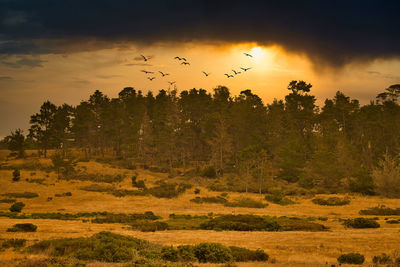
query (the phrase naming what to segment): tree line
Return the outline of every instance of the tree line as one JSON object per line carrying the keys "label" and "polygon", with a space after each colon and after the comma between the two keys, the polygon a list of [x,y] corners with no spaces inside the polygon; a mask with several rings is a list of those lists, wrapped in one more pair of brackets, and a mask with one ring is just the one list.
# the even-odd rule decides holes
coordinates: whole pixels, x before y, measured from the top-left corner
{"label": "tree line", "polygon": [[390,86],[368,104],[361,106],[357,99],[352,99],[339,91],[320,108],[316,104],[316,98],[310,93],[312,85],[303,81],[291,81],[288,86],[288,93],[284,98],[265,105],[260,97],[248,89],[233,97],[227,87],[219,86],[210,93],[203,89],[184,90],[178,94],[176,90],[160,90],[156,95],[150,91],[145,95],[131,87],[124,88],[116,98],[110,98],[97,90],[86,100],[74,107],[67,104],[57,106],[49,101],[43,102],[39,112],[31,116],[29,133],[26,138],[18,128],[2,141],[12,150],[18,151],[19,156],[23,156],[24,146],[29,143],[39,150],[40,154],[46,158],[48,149],[59,149],[64,152],[71,148],[82,150],[86,158],[101,157],[112,154],[118,158],[165,168],[172,173],[175,168],[187,169],[198,166],[212,166],[218,175],[231,172],[239,173],[246,179],[272,177],[292,183],[297,182],[305,188],[320,186],[327,188],[338,188],[344,177],[352,177],[348,181],[355,191],[372,192],[373,182],[371,178],[372,171],[380,165],[383,158],[395,159],[399,153],[400,131],[400,107],[398,101],[400,94],[400,84]]}

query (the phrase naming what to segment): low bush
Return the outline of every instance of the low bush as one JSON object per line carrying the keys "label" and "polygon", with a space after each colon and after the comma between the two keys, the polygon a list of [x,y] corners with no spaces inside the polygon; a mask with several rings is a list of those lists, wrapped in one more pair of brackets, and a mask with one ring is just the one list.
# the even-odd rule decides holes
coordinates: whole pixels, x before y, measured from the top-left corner
{"label": "low bush", "polygon": [[400,224],[400,218],[399,220],[393,219],[389,220],[387,220],[386,223],[389,224]]}
{"label": "low bush", "polygon": [[0,203],[15,203],[16,201],[16,199],[6,198],[4,199],[0,199]]}
{"label": "low bush", "polygon": [[372,260],[374,264],[389,264],[393,262],[390,256],[384,253],[380,254],[382,255],[374,256]]}
{"label": "low bush", "polygon": [[203,203],[214,203],[223,204],[227,203],[227,200],[225,198],[218,196],[214,197],[197,197],[193,199],[189,200],[192,202],[200,204]]}
{"label": "low bush", "polygon": [[197,261],[197,259],[194,252],[194,246],[188,245],[181,245],[183,246],[178,246],[178,252],[179,260],[185,262],[193,262]]}
{"label": "low bush", "polygon": [[133,227],[131,228],[139,230],[143,232],[150,232],[161,231],[169,229],[169,227],[168,223],[164,222],[160,222],[158,221],[154,222],[144,221],[138,221],[130,225]]}
{"label": "low bush", "polygon": [[64,192],[66,193],[56,194],[55,193],[55,197],[67,197],[72,196],[72,193],[70,192]]}
{"label": "low bush", "polygon": [[343,254],[337,258],[338,262],[342,264],[344,263],[349,264],[363,264],[365,260],[365,257],[362,255],[358,253],[351,253],[347,254]]}
{"label": "low bush", "polygon": [[325,231],[329,230],[329,228],[321,224],[313,222],[307,220],[294,217],[283,217],[285,216],[278,218],[277,221],[281,226],[283,231],[307,231],[314,232]]}
{"label": "low bush", "polygon": [[24,192],[22,193],[9,193],[1,194],[4,196],[16,198],[35,198],[39,196],[37,193],[29,192]]}
{"label": "low bush", "polygon": [[249,198],[242,198],[232,202],[227,202],[223,205],[229,207],[238,207],[255,208],[264,208],[268,206],[268,204],[261,202],[263,201],[259,201]]}
{"label": "low bush", "polygon": [[204,168],[202,172],[202,176],[208,178],[216,178],[217,174],[217,173],[214,167],[212,166],[208,166]]}
{"label": "low bush", "polygon": [[230,262],[234,259],[229,248],[218,243],[201,243],[195,246],[194,247],[194,254],[200,263],[204,263],[208,262],[215,263],[219,263]]}
{"label": "low bush", "polygon": [[20,248],[24,247],[26,243],[26,239],[8,239],[4,241],[3,241],[1,245],[2,249],[3,247],[4,249],[13,247],[14,248]]}
{"label": "low bush", "polygon": [[44,181],[47,180],[43,178],[41,179],[26,179],[27,182],[31,183],[35,183],[43,185],[45,185]]}
{"label": "low bush", "polygon": [[162,259],[167,260],[165,261],[177,262],[179,260],[178,251],[179,250],[175,249],[171,246],[169,247],[163,247],[161,251],[161,255]]}
{"label": "low bush", "polygon": [[318,205],[331,206],[341,206],[346,205],[350,203],[350,199],[346,198],[340,199],[342,198],[334,197],[329,197],[328,199],[316,198],[312,200],[313,203]]}
{"label": "low bush", "polygon": [[360,215],[370,215],[387,216],[400,215],[400,208],[392,209],[394,208],[389,208],[383,205],[375,207],[374,207],[364,210],[360,210]]}
{"label": "low bush", "polygon": [[356,218],[352,219],[349,219],[345,220],[343,224],[347,227],[356,228],[379,228],[380,226],[380,224],[374,220],[373,219],[365,218]]}
{"label": "low bush", "polygon": [[250,250],[245,248],[233,246],[230,246],[231,253],[234,259],[234,261],[239,262],[259,261],[267,261],[269,257],[269,255],[264,252],[264,251],[260,249],[254,250]]}
{"label": "low bush", "polygon": [[167,183],[163,181],[160,181],[158,185],[154,187],[147,189],[146,192],[158,198],[173,198],[178,196],[186,191],[186,189],[192,188],[191,187],[191,185],[183,183],[178,184],[174,183]]}
{"label": "low bush", "polygon": [[33,224],[29,223],[22,223],[20,224],[16,224],[12,227],[7,229],[7,232],[36,232],[37,228],[37,226]]}
{"label": "low bush", "polygon": [[17,169],[16,168],[13,172],[13,177],[12,181],[15,182],[21,181],[20,180],[20,171]]}
{"label": "low bush", "polygon": [[253,215],[223,215],[218,217],[211,219],[201,224],[200,227],[201,229],[212,230],[220,230],[243,231],[278,231],[282,228],[275,220],[264,217]]}
{"label": "low bush", "polygon": [[297,202],[295,202],[290,199],[286,197],[285,196],[281,191],[275,191],[270,194],[265,196],[265,200],[269,201],[270,202],[284,206],[287,205],[295,204]]}
{"label": "low bush", "polygon": [[200,190],[201,189],[197,188],[194,190],[194,194],[200,194]]}
{"label": "low bush", "polygon": [[117,197],[134,196],[142,196],[147,195],[147,191],[133,190],[117,189],[114,187],[110,185],[110,186],[96,184],[92,184],[92,185],[85,186],[78,188],[81,190],[92,192],[98,192],[105,193],[113,195]]}
{"label": "low bush", "polygon": [[122,182],[125,177],[124,175],[118,174],[113,175],[107,174],[96,174],[92,173],[80,172],[81,173],[72,174],[67,176],[63,176],[63,179],[70,180],[90,181],[94,182],[115,183]]}
{"label": "low bush", "polygon": [[22,202],[17,202],[15,203],[11,206],[9,210],[12,212],[16,212],[18,213],[22,211],[22,210],[25,206],[26,205]]}

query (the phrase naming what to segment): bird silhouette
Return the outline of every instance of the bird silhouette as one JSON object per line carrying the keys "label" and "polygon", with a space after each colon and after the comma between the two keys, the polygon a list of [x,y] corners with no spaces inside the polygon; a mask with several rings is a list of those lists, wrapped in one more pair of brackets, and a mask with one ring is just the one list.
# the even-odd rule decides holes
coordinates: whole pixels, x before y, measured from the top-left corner
{"label": "bird silhouette", "polygon": [[153,80],[157,77],[147,77],[151,82]]}
{"label": "bird silhouette", "polygon": [[146,74],[154,74],[154,72],[143,70],[140,71],[143,72]]}
{"label": "bird silhouette", "polygon": [[173,82],[168,81],[169,84],[172,85],[176,83],[175,81]]}
{"label": "bird silhouette", "polygon": [[180,64],[185,65],[190,65],[190,63],[188,62],[183,62]]}
{"label": "bird silhouette", "polygon": [[212,73],[207,73],[204,71],[201,72],[207,77]]}
{"label": "bird silhouette", "polygon": [[252,58],[253,56],[251,54],[247,53],[243,53],[244,55]]}
{"label": "bird silhouette", "polygon": [[160,71],[159,72],[162,76],[163,77],[169,75],[169,73],[164,73]]}
{"label": "bird silhouette", "polygon": [[237,75],[241,73],[241,72],[233,70],[232,70],[235,75]]}
{"label": "bird silhouette", "polygon": [[241,67],[242,70],[246,72],[247,71],[250,69],[251,69],[251,67],[247,68],[243,68]]}
{"label": "bird silhouette", "polygon": [[227,78],[234,77],[233,75],[225,74],[223,74],[227,76]]}
{"label": "bird silhouette", "polygon": [[183,59],[177,56],[173,58],[176,59],[181,60]]}
{"label": "bird silhouette", "polygon": [[184,59],[182,56],[181,60],[186,61],[187,61],[185,57]]}
{"label": "bird silhouette", "polygon": [[147,57],[147,59],[144,55],[140,55],[143,59],[145,61],[147,61],[151,58]]}

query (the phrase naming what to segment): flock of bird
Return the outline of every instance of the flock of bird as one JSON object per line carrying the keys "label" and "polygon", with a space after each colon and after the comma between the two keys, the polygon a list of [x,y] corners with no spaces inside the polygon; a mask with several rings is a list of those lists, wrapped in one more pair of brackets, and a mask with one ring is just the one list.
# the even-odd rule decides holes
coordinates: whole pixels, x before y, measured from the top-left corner
{"label": "flock of bird", "polygon": [[[247,71],[251,69],[251,67],[240,67],[241,72],[233,69],[232,68],[232,73],[225,73],[224,75],[228,78],[234,78],[235,76]],[[174,60],[178,60],[182,66],[190,66],[190,63],[186,58],[178,56],[174,56]],[[150,82],[157,78],[154,76],[155,72],[146,70],[142,70],[140,71],[146,74],[146,75],[150,74],[154,74],[146,77]],[[148,62],[152,57],[153,56],[148,56],[140,55],[139,59],[144,60],[142,61]],[[158,71],[162,78],[171,74],[163,72],[162,71]],[[207,77],[211,74],[210,72],[202,71],[202,72],[206,78]],[[248,57],[253,58],[252,54],[247,53],[243,53],[244,55]],[[170,86],[174,85],[177,81],[169,81],[167,82],[171,85]]]}

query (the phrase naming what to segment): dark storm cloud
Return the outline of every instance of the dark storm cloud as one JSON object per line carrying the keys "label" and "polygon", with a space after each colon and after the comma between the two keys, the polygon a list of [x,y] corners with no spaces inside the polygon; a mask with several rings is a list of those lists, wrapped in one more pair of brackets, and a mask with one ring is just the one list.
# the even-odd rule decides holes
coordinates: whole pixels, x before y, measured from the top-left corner
{"label": "dark storm cloud", "polygon": [[36,58],[31,58],[23,57],[15,61],[7,61],[5,60],[1,61],[1,63],[7,66],[14,68],[19,68],[24,67],[24,66],[33,68],[36,67],[43,67],[42,63],[47,62],[47,61]]}
{"label": "dark storm cloud", "polygon": [[87,49],[95,49],[100,46],[85,47],[85,40],[97,40],[119,46],[132,42],[139,44],[150,44],[156,42],[216,41],[229,42],[257,42],[264,45],[278,44],[290,51],[307,54],[316,64],[328,63],[333,66],[340,66],[352,61],[397,57],[400,55],[400,21],[398,17],[400,1],[351,0],[343,1],[324,1],[318,0],[294,1],[216,0],[160,0],[132,1],[125,0],[103,1],[72,0],[66,1],[36,0],[0,0],[0,46],[0,54],[49,53],[64,53],[78,50],[81,46]]}

